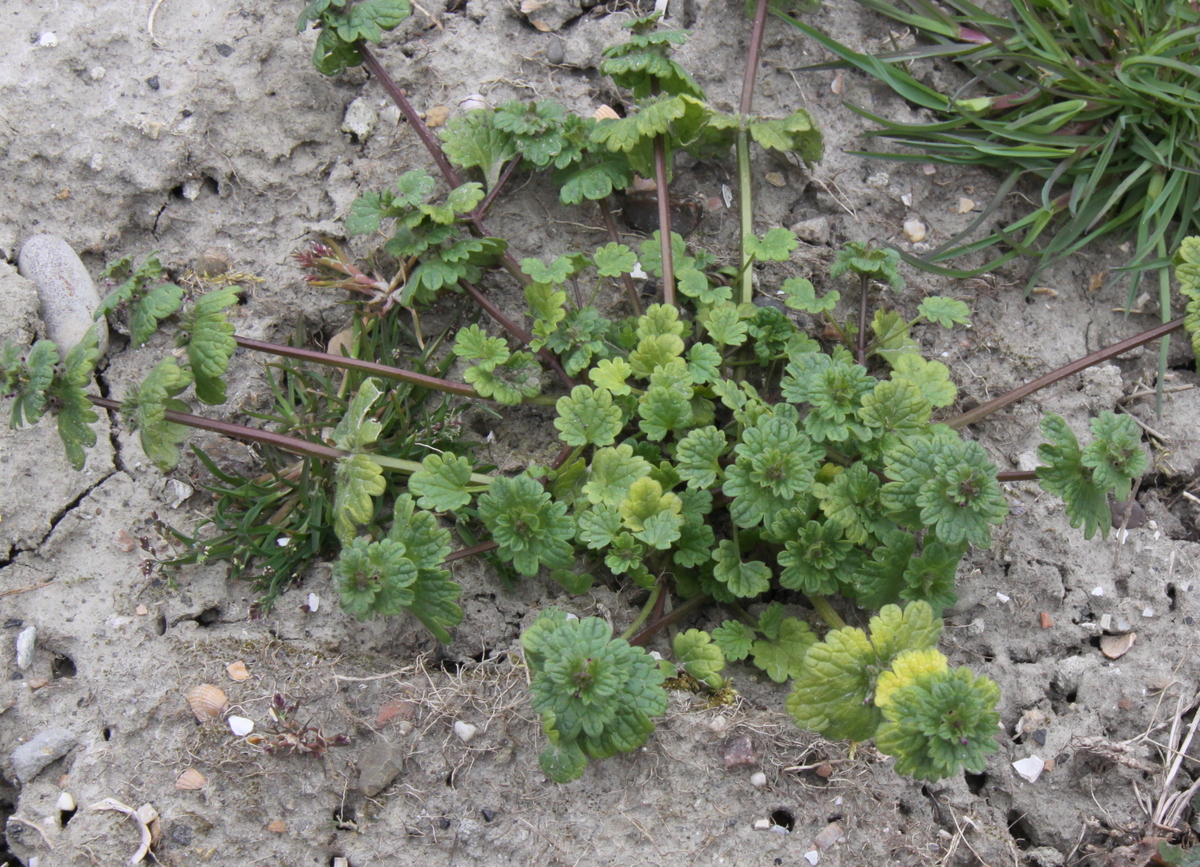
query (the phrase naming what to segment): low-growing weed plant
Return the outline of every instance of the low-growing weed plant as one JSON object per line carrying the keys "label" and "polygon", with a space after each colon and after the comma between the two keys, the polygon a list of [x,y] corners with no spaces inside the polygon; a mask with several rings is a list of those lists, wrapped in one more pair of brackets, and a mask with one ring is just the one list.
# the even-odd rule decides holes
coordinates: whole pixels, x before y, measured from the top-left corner
{"label": "low-growing weed plant", "polygon": [[[717,111],[670,53],[687,35],[635,20],[630,41],[607,52],[603,71],[632,93],[625,117],[596,121],[544,100],[473,111],[448,125],[438,143],[367,46],[408,14],[403,0],[317,0],[300,19],[321,27],[314,63],[329,75],[361,62],[383,82],[430,150],[448,189],[420,170],[407,171],[386,191],[365,194],[351,209],[346,233],[379,235],[398,268],[388,279],[366,274],[336,245],[320,241],[299,256],[315,287],[345,289],[358,299],[352,334],[339,355],[239,338],[226,316],[238,293],[229,287],[191,297],[164,279],[156,259],[114,266],[122,280],[102,312],[124,311],[135,345],[173,323],[181,361],[170,355],[120,403],[87,393],[96,356],[94,336],[63,354],[49,340],[2,350],[0,389],[14,397],[14,425],[55,415],[72,464],[82,466],[98,408],[118,409],[139,432],[145,453],[164,469],[176,464],[189,425],[261,442],[273,451],[269,472],[253,478],[229,473],[201,455],[216,477],[217,511],[207,532],[192,538],[192,559],[224,558],[275,594],[314,557],[337,551],[333,572],[345,611],[359,618],[411,613],[444,643],[463,618],[448,563],[485,553],[515,577],[549,576],[572,595],[613,580],[646,598],[634,623],[618,638],[604,621],[547,609],[520,638],[546,740],[541,767],[560,783],[580,776],[589,761],[638,748],[666,708],[665,679],[688,677],[700,690],[727,691],[726,663],[747,659],[777,683],[793,683],[786,707],[798,725],[833,738],[875,742],[904,774],[931,780],[982,767],[996,745],[998,687],[937,651],[941,611],[954,604],[956,568],[970,547],[985,548],[1008,512],[1000,481],[1037,476],[1089,538],[1110,528],[1109,492],[1123,499],[1147,463],[1132,418],[1103,413],[1083,446],[1060,417],[1047,415],[1037,474],[999,474],[982,446],[959,433],[965,426],[1059,379],[1183,327],[1200,332],[1200,240],[1183,241],[1177,267],[1189,315],[1108,348],[960,416],[950,412],[957,393],[945,364],[921,357],[913,329],[968,325],[969,309],[953,297],[926,297],[908,318],[880,299],[903,286],[895,252],[849,244],[832,267],[858,295],[854,316],[839,316],[840,289],[823,292],[799,276],[755,288],[753,264],[786,261],[798,242],[786,229],[744,233],[736,266],[691,248],[668,227],[669,154],[745,155],[752,141],[811,163],[820,158],[820,133],[804,111],[776,120]],[[488,206],[516,171],[552,171],[567,203],[606,199],[641,174],[657,178],[661,229],[635,249],[612,239],[593,251],[517,262],[484,225]],[[479,464],[457,430],[456,412],[466,401],[502,410],[522,403],[553,404],[559,457],[510,478]],[[228,362],[238,347],[276,355],[274,409],[257,429],[196,417],[182,397],[190,386],[200,403],[221,403]],[[444,293],[462,293],[488,318],[425,336],[417,309]],[[671,642],[676,662],[654,661],[641,645],[704,605],[727,612],[720,628],[680,630]],[[478,285],[485,274],[504,271],[520,283],[528,306],[527,323],[505,318]],[[630,315],[606,317],[594,302],[618,280],[626,286]],[[634,274],[659,279],[663,300],[642,308]],[[847,625],[838,611],[875,611],[865,630]],[[798,326],[799,313],[822,323],[822,343]],[[816,618],[803,619],[784,603],[804,603]],[[767,4],[758,4],[753,28],[761,36]]]}

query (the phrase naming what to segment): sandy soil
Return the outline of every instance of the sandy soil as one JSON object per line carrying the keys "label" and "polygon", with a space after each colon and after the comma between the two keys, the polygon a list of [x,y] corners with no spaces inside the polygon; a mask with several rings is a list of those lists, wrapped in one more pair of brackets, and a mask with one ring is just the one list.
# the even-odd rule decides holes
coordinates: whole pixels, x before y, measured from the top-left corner
{"label": "sandy soil", "polygon": [[[842,840],[820,851],[820,864],[1145,864],[1156,806],[1192,784],[1192,758],[1165,784],[1172,725],[1188,725],[1197,682],[1197,508],[1180,495],[1200,469],[1200,393],[1182,347],[1162,418],[1143,396],[1155,359],[1139,352],[1057,386],[979,426],[976,434],[1002,469],[1029,468],[1043,411],[1059,412],[1080,431],[1090,414],[1123,405],[1153,433],[1154,468],[1139,492],[1149,521],[1122,540],[1084,542],[1055,501],[1026,483],[1010,486],[1014,516],[962,569],[942,648],[1002,686],[1000,749],[983,773],[927,786],[897,777],[881,755],[797,731],[783,711],[785,690],[735,665],[738,702],[715,710],[681,692],[643,750],[594,765],[579,782],[557,787],[536,766],[540,737],[516,654],[518,633],[549,603],[627,624],[636,614],[618,583],[572,599],[551,581],[528,580],[509,590],[476,561],[455,564],[466,616],[449,647],[439,647],[410,619],[360,624],[339,611],[328,566],[318,566],[261,619],[250,616],[256,595],[215,563],[165,574],[156,561],[170,554],[151,517],[190,527],[209,507],[194,460],[164,478],[116,420],[101,420],[101,441],[82,474],[68,468],[51,426],[0,433],[0,620],[6,676],[0,683],[0,865],[124,864],[140,843],[137,822],[120,813],[84,809],[105,800],[156,809],[161,829],[153,854],[162,864],[801,865],[817,834],[836,822]],[[328,337],[346,322],[340,299],[306,287],[290,255],[319,233],[336,235],[352,199],[427,161],[420,145],[361,70],[327,80],[309,65],[313,34],[295,35],[299,3],[174,0],[152,3],[86,2],[9,5],[0,12],[0,39],[9,49],[0,77],[0,257],[13,264],[22,240],[41,231],[66,237],[95,275],[113,258],[155,252],[179,274],[212,246],[261,279],[235,317],[241,334],[284,337],[300,322]],[[788,268],[823,284],[833,248],[853,238],[901,242],[904,220],[923,219],[934,245],[966,224],[958,199],[987,200],[996,180],[985,173],[872,162],[851,154],[863,122],[841,105],[849,100],[902,119],[912,111],[865,77],[792,69],[824,58],[798,34],[770,23],[755,107],[779,114],[806,105],[827,135],[828,158],[811,174],[780,158],[759,164],[761,228],[822,219]],[[539,32],[503,0],[428,4],[386,40],[378,55],[419,107],[456,110],[464,98],[550,97],[589,112],[610,94],[595,69],[601,48],[619,40],[625,10],[598,6],[555,33]],[[965,402],[976,402],[1158,321],[1154,302],[1130,317],[1113,311],[1121,299],[1088,289],[1090,276],[1120,262],[1102,251],[1049,275],[1044,292],[1022,298],[1021,268],[957,284],[910,272],[901,309],[936,291],[969,301],[973,329],[920,335],[926,349],[952,364]],[[674,2],[670,21],[695,29],[682,58],[718,105],[736,104],[748,28],[738,2]],[[217,724],[197,725],[184,695],[202,682],[221,686],[236,713],[269,728],[268,708],[276,692],[302,704],[297,718],[352,743],[313,755],[266,755]],[[548,182],[527,178],[491,218],[518,258],[603,242],[598,212],[561,210]],[[0,336],[26,341],[40,329],[31,287],[0,261]],[[877,49],[888,28],[852,3],[833,2],[809,19],[847,42]],[[162,355],[165,343],[134,351],[117,342],[99,381],[102,393],[120,396]],[[502,430],[493,461],[512,468],[555,450],[551,434],[523,424]],[[11,757],[18,746],[60,729],[71,749],[30,779],[17,779]],[[239,356],[225,415],[239,419],[261,399],[262,363]],[[732,181],[732,161],[681,167],[681,187],[714,198]],[[737,226],[733,211],[713,212],[694,241],[726,251]],[[379,118],[368,137],[341,131],[348,106],[357,99]],[[726,770],[723,748],[734,738],[750,737],[757,763]],[[1034,784],[1019,777],[1010,763],[1034,754],[1055,763]],[[1103,634],[1138,633],[1129,653],[1111,661],[1098,648]],[[389,763],[403,768],[393,782],[367,796],[362,781]],[[17,668],[16,637],[37,628],[32,665]],[[492,289],[509,312],[520,313],[520,295],[498,280]],[[175,788],[187,767],[207,778],[202,789]],[[456,720],[478,727],[469,743],[453,734]],[[250,676],[237,683],[225,667],[239,660]],[[310,592],[324,600],[315,614],[304,606]],[[80,809],[62,811],[63,791]]]}

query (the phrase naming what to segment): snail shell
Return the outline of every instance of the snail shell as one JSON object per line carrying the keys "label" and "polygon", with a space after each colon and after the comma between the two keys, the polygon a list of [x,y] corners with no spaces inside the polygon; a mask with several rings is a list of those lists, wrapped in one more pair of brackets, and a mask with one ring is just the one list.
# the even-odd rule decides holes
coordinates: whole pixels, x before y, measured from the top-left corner
{"label": "snail shell", "polygon": [[210,684],[201,684],[187,693],[187,701],[197,719],[203,723],[219,719],[228,708],[228,703],[225,693],[219,688]]}
{"label": "snail shell", "polygon": [[179,790],[189,791],[198,790],[204,787],[207,781],[203,774],[192,768],[186,768],[178,777],[175,782],[175,788]]}

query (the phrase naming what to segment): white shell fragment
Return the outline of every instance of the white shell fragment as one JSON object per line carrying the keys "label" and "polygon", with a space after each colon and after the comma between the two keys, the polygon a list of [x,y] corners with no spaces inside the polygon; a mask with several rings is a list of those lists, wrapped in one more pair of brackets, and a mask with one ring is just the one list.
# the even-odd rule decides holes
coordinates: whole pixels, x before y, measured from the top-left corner
{"label": "white shell fragment", "polygon": [[750,780],[751,785],[757,788],[762,788],[766,786],[767,780],[766,774],[760,771],[751,775]]}
{"label": "white shell fragment", "polygon": [[68,792],[64,791],[59,796],[56,802],[56,809],[63,812],[70,812],[76,810],[76,802],[72,795]]}
{"label": "white shell fragment", "polygon": [[1012,765],[1017,774],[1030,783],[1036,782],[1045,767],[1045,762],[1039,757],[1035,755],[1013,762]]}
{"label": "white shell fragment", "polygon": [[310,613],[315,613],[319,610],[320,602],[320,597],[315,593],[309,593],[306,600],[307,608]]}
{"label": "white shell fragment", "polygon": [[903,233],[908,241],[915,243],[925,240],[927,229],[924,223],[918,219],[910,219],[905,222],[903,226]]}
{"label": "white shell fragment", "polygon": [[975,203],[972,199],[964,197],[959,197],[956,211],[960,214],[965,214],[971,212],[975,207]]}
{"label": "white shell fragment", "polygon": [[475,736],[477,731],[477,727],[469,723],[462,721],[456,721],[453,728],[455,733],[463,743],[469,743]]}
{"label": "white shell fragment", "polygon": [[23,671],[28,669],[32,665],[37,633],[37,628],[31,626],[21,631],[16,638],[16,662],[19,669]]}
{"label": "white shell fragment", "polygon": [[804,858],[808,863],[814,867],[819,863],[820,857],[818,850],[810,850],[804,854]]}
{"label": "white shell fragment", "polygon": [[[18,258],[19,273],[36,284],[41,316],[49,339],[53,341],[64,355],[79,342],[94,323],[93,317],[101,300],[90,275],[80,259],[65,240],[49,233],[31,236],[21,248]],[[107,324],[102,320],[96,323],[99,353],[103,357],[108,343]]]}
{"label": "white shell fragment", "polygon": [[1100,638],[1100,649],[1105,656],[1110,659],[1117,659],[1126,653],[1136,642],[1137,634],[1132,632],[1120,635],[1105,635]]}
{"label": "white shell fragment", "polygon": [[1091,595],[1097,597],[1101,597],[1105,595],[1104,587],[1098,586],[1091,591]]}
{"label": "white shell fragment", "polygon": [[254,729],[254,723],[252,720],[234,715],[227,718],[230,729],[235,736],[240,737],[244,737],[250,734]]}
{"label": "white shell fragment", "polygon": [[997,600],[1002,603],[1007,603],[1012,599],[1007,595],[997,591],[996,596]]}

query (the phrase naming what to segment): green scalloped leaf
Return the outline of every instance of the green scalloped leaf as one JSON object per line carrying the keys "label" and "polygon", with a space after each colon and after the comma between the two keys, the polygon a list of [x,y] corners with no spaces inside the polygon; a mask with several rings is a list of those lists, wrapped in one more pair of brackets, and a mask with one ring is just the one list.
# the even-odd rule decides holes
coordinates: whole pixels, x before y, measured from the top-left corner
{"label": "green scalloped leaf", "polygon": [[725,667],[725,658],[720,646],[714,643],[709,633],[696,629],[690,629],[676,634],[673,643],[674,654],[679,663],[688,674],[714,690],[723,688],[726,679],[719,674]]}
{"label": "green scalloped leaf", "polygon": [[473,469],[471,461],[464,457],[451,454],[438,455],[433,453],[422,460],[421,469],[411,475],[408,486],[410,492],[419,497],[418,504],[420,508],[441,512],[456,512],[470,503],[472,495],[467,489]]}
{"label": "green scalloped leaf", "polygon": [[163,471],[171,470],[179,461],[178,445],[186,439],[189,429],[183,425],[166,420],[166,410],[188,413],[189,406],[175,397],[192,383],[191,371],[178,366],[174,358],[168,357],[160,362],[147,376],[139,388],[122,402],[122,410],[133,428],[138,431],[144,453]]}
{"label": "green scalloped leaf", "polygon": [[347,545],[355,536],[358,525],[367,523],[373,518],[375,509],[374,498],[382,495],[387,487],[382,475],[383,469],[369,456],[360,452],[337,460],[335,473],[334,528],[338,538]]}
{"label": "green scalloped leaf", "polygon": [[199,296],[193,303],[191,308],[181,319],[180,330],[176,337],[177,346],[185,347],[195,382],[195,392],[197,399],[206,404],[217,405],[224,403],[226,396],[226,386],[222,378],[236,349],[233,325],[227,321],[225,309],[236,304],[241,291],[240,287],[228,287]]}

